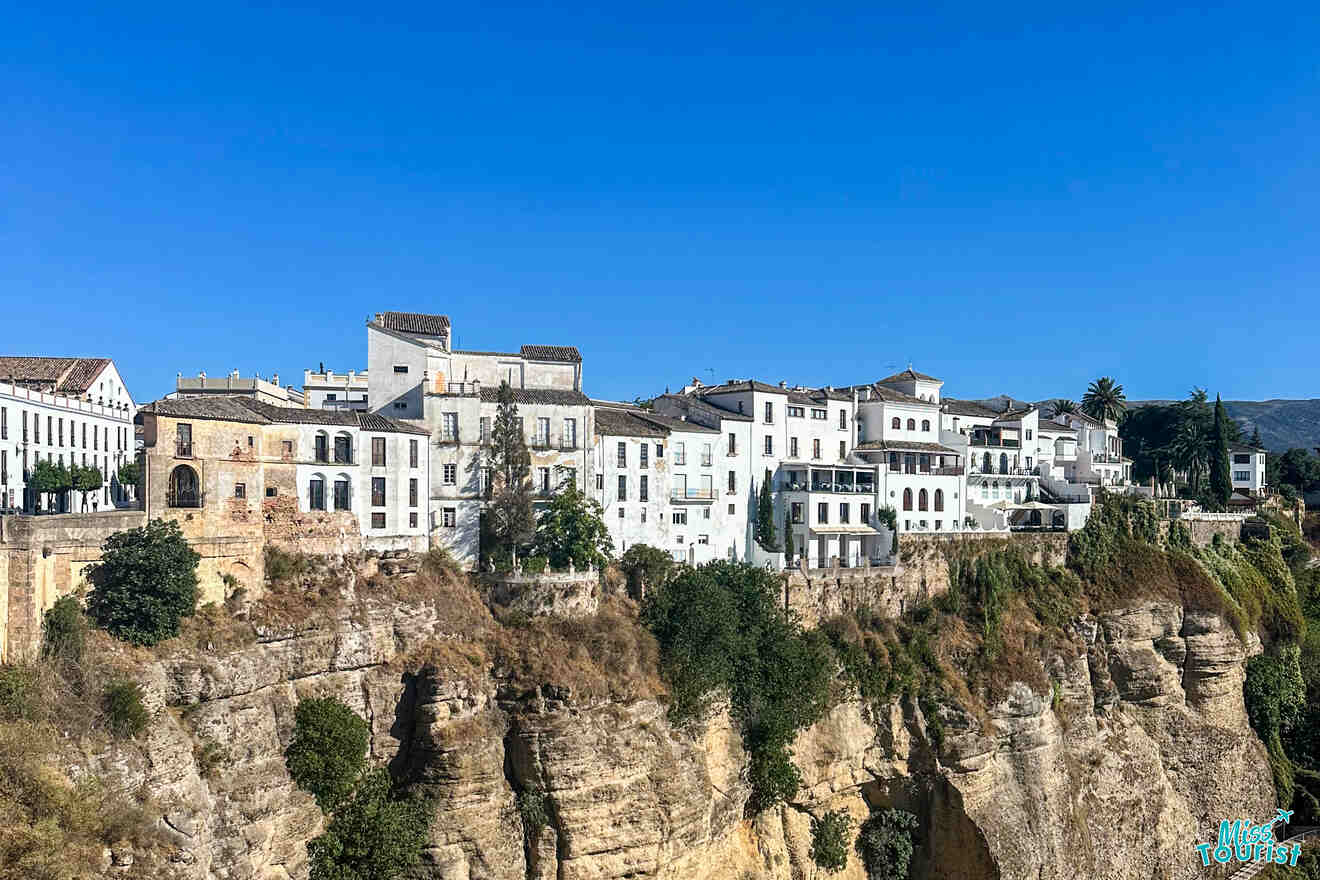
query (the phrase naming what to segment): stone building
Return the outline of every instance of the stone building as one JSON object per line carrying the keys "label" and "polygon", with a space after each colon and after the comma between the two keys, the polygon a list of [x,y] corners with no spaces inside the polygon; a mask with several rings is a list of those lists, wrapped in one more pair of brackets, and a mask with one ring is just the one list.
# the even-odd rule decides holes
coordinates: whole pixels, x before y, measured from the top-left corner
{"label": "stone building", "polygon": [[[117,474],[121,465],[133,461],[135,452],[134,425],[136,406],[112,360],[102,358],[0,357],[0,510],[63,512],[81,510],[85,499],[87,511],[121,508],[134,505],[132,487],[121,486]],[[38,461],[98,468],[104,479],[100,491],[62,493],[53,498],[28,490],[28,480]]]}
{"label": "stone building", "polygon": [[281,386],[278,372],[269,379],[264,379],[259,374],[244,379],[236,368],[224,377],[208,377],[204,371],[196,377],[184,377],[181,373],[176,376],[176,390],[172,397],[241,396],[278,406],[304,406],[304,392],[291,386]]}
{"label": "stone building", "polygon": [[429,526],[426,497],[430,476],[424,429],[372,414],[272,406],[248,397],[214,397],[159,400],[141,409],[145,444],[144,500],[148,516],[176,520],[194,545],[224,544],[234,551],[210,553],[215,562],[200,573],[206,595],[224,597],[223,577],[230,574],[251,593],[259,589],[263,571],[261,549],[263,542],[309,553],[340,554],[361,550],[426,549]]}

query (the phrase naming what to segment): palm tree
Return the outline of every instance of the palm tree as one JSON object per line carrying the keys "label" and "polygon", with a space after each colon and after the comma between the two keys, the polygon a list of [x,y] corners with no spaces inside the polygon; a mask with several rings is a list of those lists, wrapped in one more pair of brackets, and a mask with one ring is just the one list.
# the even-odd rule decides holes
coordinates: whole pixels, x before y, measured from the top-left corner
{"label": "palm tree", "polygon": [[1092,417],[1103,421],[1110,420],[1117,422],[1127,405],[1122,385],[1116,384],[1111,377],[1101,377],[1090,384],[1082,400],[1082,411]]}
{"label": "palm tree", "polygon": [[1077,406],[1075,402],[1069,399],[1058,398],[1048,402],[1047,407],[1053,415],[1077,412]]}
{"label": "palm tree", "polygon": [[1194,492],[1199,491],[1203,479],[1207,470],[1207,437],[1199,424],[1193,420],[1185,420],[1179,429],[1169,448],[1174,466],[1186,473],[1189,485]]}

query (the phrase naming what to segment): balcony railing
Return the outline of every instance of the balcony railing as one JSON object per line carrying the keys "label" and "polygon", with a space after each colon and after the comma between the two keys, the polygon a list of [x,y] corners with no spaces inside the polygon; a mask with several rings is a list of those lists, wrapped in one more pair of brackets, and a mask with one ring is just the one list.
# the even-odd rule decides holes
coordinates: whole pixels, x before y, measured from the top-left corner
{"label": "balcony railing", "polygon": [[970,446],[985,447],[1020,448],[1020,441],[1012,439],[1002,439],[996,442],[988,438],[983,438],[973,437],[970,441]]}
{"label": "balcony railing", "polygon": [[948,467],[932,468],[930,473],[939,476],[960,476],[964,474],[964,466],[955,466],[953,467]]}
{"label": "balcony railing", "polygon": [[713,489],[691,489],[673,489],[670,496],[672,501],[690,501],[713,500],[716,494]]}
{"label": "balcony railing", "polygon": [[531,448],[540,449],[548,449],[551,445],[549,438],[542,436],[534,436],[529,444]]}
{"label": "balcony railing", "polygon": [[194,492],[168,492],[166,499],[167,507],[176,508],[201,508],[203,505],[203,500],[201,496]]}
{"label": "balcony railing", "polygon": [[978,468],[974,468],[970,471],[970,475],[975,476],[1039,476],[1039,467],[1030,468],[1012,467],[1003,468],[999,467],[992,467],[987,469]]}
{"label": "balcony railing", "polygon": [[190,441],[176,441],[175,448],[175,457],[186,458],[193,458],[192,445]]}
{"label": "balcony railing", "polygon": [[438,444],[452,445],[460,443],[460,433],[456,430],[451,431],[442,431],[437,440]]}
{"label": "balcony railing", "polygon": [[572,438],[561,440],[559,447],[560,451],[573,451],[578,449],[578,445],[576,439]]}

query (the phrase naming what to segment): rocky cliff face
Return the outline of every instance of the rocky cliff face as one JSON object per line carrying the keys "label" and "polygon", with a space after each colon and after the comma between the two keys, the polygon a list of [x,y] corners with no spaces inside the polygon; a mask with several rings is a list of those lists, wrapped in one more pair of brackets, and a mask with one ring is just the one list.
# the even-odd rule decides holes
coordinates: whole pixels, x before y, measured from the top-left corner
{"label": "rocky cliff face", "polygon": [[[810,861],[810,814],[844,808],[860,822],[874,807],[899,806],[920,816],[923,834],[913,876],[954,880],[993,878],[1189,878],[1206,876],[1192,848],[1224,817],[1268,815],[1274,801],[1266,756],[1246,719],[1240,690],[1248,651],[1219,618],[1153,602],[1078,622],[1069,653],[1047,659],[1055,692],[1041,695],[1018,683],[985,721],[942,710],[940,737],[915,705],[902,701],[880,708],[844,702],[798,739],[793,753],[806,782],[795,802],[747,820],[743,745],[726,715],[718,714],[697,730],[673,730],[660,702],[582,699],[552,680],[535,689],[516,688],[484,666],[461,677],[404,661],[409,652],[447,630],[447,620],[431,606],[385,603],[360,605],[316,626],[266,636],[227,652],[176,648],[141,670],[157,722],[145,744],[88,758],[93,768],[154,793],[173,851],[172,874],[192,880],[295,880],[306,877],[306,841],[320,831],[322,816],[311,798],[291,784],[282,760],[299,698],[336,695],[370,721],[372,760],[390,765],[435,799],[430,845],[417,876],[439,880],[662,878],[805,878],[823,876]],[[516,798],[526,791],[542,792],[549,821],[541,830],[524,828]],[[131,853],[117,853],[107,876],[132,876]],[[865,877],[853,856],[842,878]]]}

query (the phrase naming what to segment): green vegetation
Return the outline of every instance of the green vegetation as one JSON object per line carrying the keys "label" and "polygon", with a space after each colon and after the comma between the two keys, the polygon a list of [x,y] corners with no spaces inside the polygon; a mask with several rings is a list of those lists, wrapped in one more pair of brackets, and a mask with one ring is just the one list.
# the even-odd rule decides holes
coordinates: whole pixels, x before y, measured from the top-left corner
{"label": "green vegetation", "polygon": [[643,591],[654,591],[663,587],[676,573],[678,565],[669,553],[659,548],[644,544],[633,544],[618,561],[618,566],[628,578],[630,595],[640,596]]}
{"label": "green vegetation", "polygon": [[1101,377],[1091,383],[1082,399],[1081,408],[1083,412],[1095,419],[1118,421],[1122,416],[1127,406],[1123,386],[1117,383],[1110,377]]}
{"label": "green vegetation", "polygon": [[756,516],[755,532],[756,540],[762,548],[768,551],[774,551],[779,549],[775,523],[772,490],[772,478],[770,470],[766,468],[759,492]]}
{"label": "green vegetation", "polygon": [[41,714],[41,686],[38,678],[39,672],[36,666],[23,664],[0,665],[0,722],[22,721],[35,720]]}
{"label": "green vegetation", "polygon": [[1312,450],[1304,448],[1291,448],[1280,455],[1268,454],[1266,461],[1266,482],[1277,489],[1284,490],[1293,497],[1299,496],[1303,493],[1320,489],[1320,458]]}
{"label": "green vegetation", "polygon": [[75,664],[81,663],[85,648],[87,626],[81,605],[74,596],[66,596],[58,599],[44,615],[43,622],[42,656],[62,663]]}
{"label": "green vegetation", "polygon": [[[39,495],[50,496],[66,492],[73,488],[73,474],[61,463],[53,463],[48,460],[44,461],[39,460],[34,465],[28,484],[29,489]],[[53,498],[47,497],[44,506],[45,510],[51,510],[55,506]]]}
{"label": "green vegetation", "polygon": [[538,788],[528,788],[518,793],[516,803],[527,837],[534,838],[538,836],[543,828],[549,823],[549,816],[545,796]]}
{"label": "green vegetation", "polygon": [[146,526],[112,534],[104,543],[102,558],[90,574],[94,587],[88,599],[88,612],[97,624],[121,640],[140,645],[152,645],[178,634],[181,618],[194,614],[197,591],[196,569],[200,556],[190,548],[175,521],[152,520]]}
{"label": "green vegetation", "polygon": [[727,696],[750,757],[750,778],[753,791],[748,809],[754,814],[796,793],[801,777],[792,762],[788,747],[798,731],[820,718],[830,705],[834,662],[824,639],[817,633],[804,632],[799,622],[783,610],[777,576],[749,565],[720,561],[683,571],[667,585],[647,596],[641,618],[657,639],[661,654],[661,668],[671,688],[671,716],[678,724],[702,717],[718,696]]}
{"label": "green vegetation", "polygon": [[309,558],[303,554],[287,552],[271,544],[266,544],[263,551],[265,579],[272,584],[284,584],[307,573],[311,567]]}
{"label": "green vegetation", "polygon": [[122,739],[132,739],[138,737],[146,728],[150,720],[150,716],[143,703],[143,694],[139,685],[130,681],[118,680],[105,687],[104,704],[108,727],[115,736]]}
{"label": "green vegetation", "polygon": [[852,819],[844,810],[828,812],[819,818],[812,817],[810,825],[812,839],[810,855],[814,863],[828,873],[837,873],[847,867]]}
{"label": "green vegetation", "polygon": [[1224,452],[1222,476],[1228,474],[1227,444],[1241,441],[1241,429],[1237,422],[1229,418],[1219,401],[1213,409],[1203,388],[1194,388],[1186,400],[1172,404],[1143,406],[1128,412],[1120,427],[1125,453],[1133,458],[1133,478],[1142,484],[1154,477],[1163,485],[1173,487],[1176,477],[1186,477],[1178,489],[1183,496],[1198,499],[1207,509],[1216,509],[1226,501],[1229,495],[1212,493],[1208,480],[1218,465],[1220,452]]}
{"label": "green vegetation", "polygon": [[308,843],[311,880],[393,880],[418,863],[428,836],[429,808],[424,800],[399,795],[386,769],[367,772],[350,797],[335,810],[322,834]]}
{"label": "green vegetation", "polygon": [[87,507],[87,493],[100,490],[104,482],[104,477],[97,467],[73,465],[71,469],[71,484],[70,488],[81,493],[82,497],[81,509],[85,511]]}
{"label": "green vegetation", "polygon": [[919,825],[917,817],[906,811],[890,808],[874,813],[862,824],[856,847],[867,873],[868,880],[903,880],[907,879],[914,850],[913,836]]}
{"label": "green vegetation", "polygon": [[487,534],[492,540],[491,546],[482,546],[482,555],[488,557],[498,548],[506,556],[510,556],[531,538],[536,525],[532,505],[530,478],[530,459],[512,389],[505,380],[499,387],[497,412],[485,453],[492,477],[486,488],[488,501],[487,518]]}
{"label": "green vegetation", "polygon": [[1220,397],[1217,394],[1214,412],[1213,428],[1210,445],[1209,485],[1210,497],[1215,503],[1217,509],[1223,509],[1232,494],[1227,429],[1228,420]]}
{"label": "green vegetation", "polygon": [[125,462],[118,470],[117,475],[119,483],[123,486],[137,486],[141,477],[141,467],[135,462]]}
{"label": "green vegetation", "polygon": [[791,529],[791,515],[786,513],[784,523],[784,548],[785,558],[787,562],[791,563],[794,558],[796,550],[793,540],[793,535]]}
{"label": "green vegetation", "polygon": [[603,566],[612,554],[613,546],[608,529],[603,520],[603,510],[599,502],[589,498],[574,486],[567,486],[554,497],[537,522],[532,548],[534,553],[547,559],[551,568],[566,569],[571,563],[578,568]]}
{"label": "green vegetation", "polygon": [[369,732],[366,722],[339,700],[333,698],[300,700],[295,712],[295,725],[292,739],[285,752],[286,765],[292,778],[299,787],[312,794],[323,811],[332,812],[351,794],[364,768]]}

